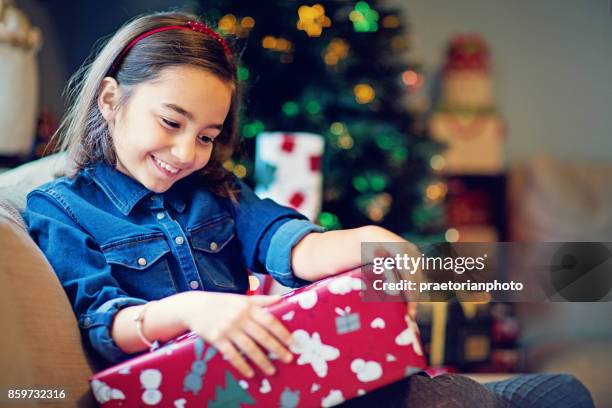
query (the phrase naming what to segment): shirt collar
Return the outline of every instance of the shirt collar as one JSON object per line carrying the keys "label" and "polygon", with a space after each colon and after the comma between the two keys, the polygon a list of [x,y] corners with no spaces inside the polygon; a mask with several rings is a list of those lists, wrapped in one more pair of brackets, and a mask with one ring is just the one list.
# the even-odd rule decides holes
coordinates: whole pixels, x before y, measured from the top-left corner
{"label": "shirt collar", "polygon": [[[100,163],[86,170],[94,181],[102,190],[122,214],[128,215],[138,203],[145,197],[156,193],[149,190],[137,181],[105,163]],[[177,212],[182,213],[185,209],[185,201],[179,191],[171,191],[179,189],[171,188],[167,194],[161,194],[172,206]]]}

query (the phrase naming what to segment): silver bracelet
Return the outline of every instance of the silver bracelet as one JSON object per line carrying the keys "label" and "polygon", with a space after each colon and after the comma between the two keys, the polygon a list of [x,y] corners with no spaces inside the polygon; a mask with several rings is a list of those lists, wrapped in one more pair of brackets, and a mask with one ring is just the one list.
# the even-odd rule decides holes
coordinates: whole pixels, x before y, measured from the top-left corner
{"label": "silver bracelet", "polygon": [[157,301],[150,301],[143,306],[137,313],[135,313],[132,319],[136,324],[137,333],[142,342],[152,351],[159,347],[159,343],[156,339],[154,342],[150,342],[145,336],[143,331],[144,317],[146,311],[150,305]]}

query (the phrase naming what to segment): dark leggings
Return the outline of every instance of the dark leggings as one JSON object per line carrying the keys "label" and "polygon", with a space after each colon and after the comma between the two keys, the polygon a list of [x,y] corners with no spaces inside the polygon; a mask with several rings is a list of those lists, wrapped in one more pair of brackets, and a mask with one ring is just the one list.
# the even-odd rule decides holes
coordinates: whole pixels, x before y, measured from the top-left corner
{"label": "dark leggings", "polygon": [[401,407],[412,408],[457,408],[461,407],[502,408],[516,407],[527,408],[563,407],[572,408],[594,408],[594,404],[589,392],[583,384],[570,374],[538,374],[520,375],[507,380],[482,384],[462,375],[443,375],[432,378],[423,373],[411,376],[355,399],[343,403],[338,407],[349,408],[382,407],[397,408]]}

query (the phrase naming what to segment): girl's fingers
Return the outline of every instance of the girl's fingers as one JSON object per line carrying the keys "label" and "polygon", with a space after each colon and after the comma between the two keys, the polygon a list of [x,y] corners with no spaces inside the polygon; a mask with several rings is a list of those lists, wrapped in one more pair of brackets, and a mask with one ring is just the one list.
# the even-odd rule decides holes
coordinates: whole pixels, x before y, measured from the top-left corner
{"label": "girl's fingers", "polygon": [[254,321],[261,326],[266,328],[266,329],[289,347],[291,340],[291,334],[279,320],[274,317],[270,312],[263,308],[259,307],[254,307],[251,312],[251,316]]}
{"label": "girl's fingers", "polygon": [[250,321],[245,322],[244,329],[247,334],[254,339],[265,348],[281,358],[285,363],[289,363],[292,359],[292,354],[273,336],[264,328],[251,319]]}
{"label": "girl's fingers", "polygon": [[252,296],[248,296],[248,298],[250,302],[260,306],[266,306],[274,303],[281,299],[281,295],[254,295]]}
{"label": "girl's fingers", "polygon": [[413,302],[409,302],[408,305],[408,313],[412,320],[416,320],[417,308],[417,303]]}
{"label": "girl's fingers", "polygon": [[239,348],[254,362],[259,366],[262,371],[268,375],[271,375],[275,373],[275,369],[267,357],[251,338],[241,331],[236,331],[229,337],[234,343]]}
{"label": "girl's fingers", "polygon": [[231,342],[227,339],[224,339],[213,345],[221,352],[225,359],[231,363],[241,374],[248,378],[252,378],[254,374],[253,370]]}

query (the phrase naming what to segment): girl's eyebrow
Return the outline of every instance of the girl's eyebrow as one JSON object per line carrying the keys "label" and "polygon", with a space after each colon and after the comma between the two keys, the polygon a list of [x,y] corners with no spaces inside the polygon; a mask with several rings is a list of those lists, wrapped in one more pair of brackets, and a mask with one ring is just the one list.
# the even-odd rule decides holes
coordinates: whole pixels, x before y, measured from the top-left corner
{"label": "girl's eyebrow", "polygon": [[[175,104],[169,103],[163,103],[162,105],[167,108],[168,108],[185,117],[189,120],[193,120],[194,117],[193,114],[187,111],[183,108]],[[209,128],[214,128],[220,130],[222,130],[222,124],[212,124],[206,127]]]}

